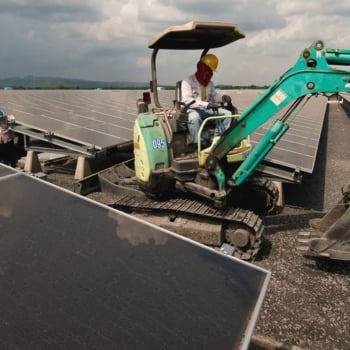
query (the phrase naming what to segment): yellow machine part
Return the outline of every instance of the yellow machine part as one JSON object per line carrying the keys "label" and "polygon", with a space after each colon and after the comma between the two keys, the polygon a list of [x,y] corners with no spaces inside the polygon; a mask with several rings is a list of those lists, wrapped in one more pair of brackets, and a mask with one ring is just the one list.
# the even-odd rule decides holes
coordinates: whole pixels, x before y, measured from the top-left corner
{"label": "yellow machine part", "polygon": [[[234,148],[227,154],[226,158],[228,163],[241,162],[245,160],[249,155],[251,151],[252,147],[249,136],[248,138],[242,140],[239,146]],[[199,151],[199,165],[200,167],[204,167],[211,148],[215,143],[215,139],[214,138],[212,145],[209,147],[205,149]]]}
{"label": "yellow machine part", "polygon": [[146,152],[146,148],[145,141],[143,137],[140,129],[139,124],[135,123],[133,131],[134,149],[134,153],[135,161],[134,159],[135,173],[137,178],[145,182],[148,182],[151,172],[149,161]]}
{"label": "yellow machine part", "polygon": [[162,125],[156,115],[152,113],[140,113],[135,122],[133,131],[134,151],[135,160],[134,158],[135,174],[137,179],[145,183],[149,183],[153,171],[160,169],[169,168],[169,158],[166,137]]}

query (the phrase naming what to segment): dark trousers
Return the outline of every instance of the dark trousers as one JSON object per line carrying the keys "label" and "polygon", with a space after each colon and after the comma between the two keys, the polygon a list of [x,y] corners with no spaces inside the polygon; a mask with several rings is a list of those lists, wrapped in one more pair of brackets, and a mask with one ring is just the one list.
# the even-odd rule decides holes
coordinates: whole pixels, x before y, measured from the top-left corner
{"label": "dark trousers", "polygon": [[10,166],[15,167],[17,163],[17,157],[15,147],[13,140],[5,144],[0,144],[0,163],[3,163]]}

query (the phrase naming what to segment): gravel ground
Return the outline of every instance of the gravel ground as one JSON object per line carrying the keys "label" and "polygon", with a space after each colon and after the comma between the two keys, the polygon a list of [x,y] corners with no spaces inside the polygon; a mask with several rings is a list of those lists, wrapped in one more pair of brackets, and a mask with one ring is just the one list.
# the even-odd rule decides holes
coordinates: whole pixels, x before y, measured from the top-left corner
{"label": "gravel ground", "polygon": [[[263,259],[254,263],[270,271],[272,275],[269,290],[262,309],[256,330],[257,332],[281,341],[287,341],[304,349],[321,350],[327,349],[338,350],[350,350],[350,262],[333,261],[328,259],[312,259],[304,256],[302,252],[296,249],[298,233],[306,229],[301,228],[290,230],[277,231],[267,235],[270,250]],[[349,125],[350,121],[347,115],[336,105],[330,105],[329,115],[325,122],[316,163],[314,174],[306,177],[300,186],[291,185],[285,187],[285,201],[287,206],[302,208],[308,211],[316,210],[321,211],[328,211],[341,197],[341,186],[349,181],[350,175],[349,161],[350,157],[350,149],[343,146],[349,144],[350,140]],[[294,219],[298,221],[298,212]]]}
{"label": "gravel ground", "polygon": [[[326,119],[324,130],[322,135],[317,162],[313,175],[305,176],[301,185],[284,185],[284,191],[286,208],[284,212],[292,211],[290,228],[277,229],[267,229],[266,244],[261,257],[252,263],[271,271],[272,275],[268,293],[265,299],[256,328],[256,333],[272,338],[279,342],[286,342],[309,350],[350,350],[350,297],[349,293],[350,285],[350,263],[320,259],[312,259],[305,256],[297,248],[298,232],[305,230],[305,213],[324,212],[331,208],[339,199],[341,186],[348,181],[350,174],[349,160],[350,154],[350,148],[344,146],[350,144],[349,119],[342,110],[335,105],[330,105],[330,117]],[[51,170],[48,180],[66,188],[72,188],[72,179],[71,175],[56,173]]]}
{"label": "gravel ground", "polygon": [[325,350],[323,349],[342,350],[350,349],[350,336],[349,332],[350,318],[350,281],[349,277],[350,263],[322,260],[309,259],[296,249],[299,230],[287,230],[266,235],[271,247],[269,255],[253,263],[270,271],[272,275],[268,293],[267,293],[256,329],[256,332],[283,342],[287,341],[304,349]]}

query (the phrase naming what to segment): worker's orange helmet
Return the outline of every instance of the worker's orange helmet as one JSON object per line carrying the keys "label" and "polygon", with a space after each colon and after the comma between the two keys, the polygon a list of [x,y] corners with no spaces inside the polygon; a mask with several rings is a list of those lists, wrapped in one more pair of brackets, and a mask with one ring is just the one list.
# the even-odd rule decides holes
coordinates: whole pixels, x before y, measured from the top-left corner
{"label": "worker's orange helmet", "polygon": [[203,63],[207,66],[215,73],[218,65],[218,58],[213,54],[207,54],[203,56],[202,56],[200,60]]}

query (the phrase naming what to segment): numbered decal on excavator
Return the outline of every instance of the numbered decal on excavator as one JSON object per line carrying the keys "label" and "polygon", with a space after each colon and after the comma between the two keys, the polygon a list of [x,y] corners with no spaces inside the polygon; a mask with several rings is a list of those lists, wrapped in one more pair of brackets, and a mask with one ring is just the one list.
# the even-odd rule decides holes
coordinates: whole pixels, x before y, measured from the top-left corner
{"label": "numbered decal on excavator", "polygon": [[164,138],[155,138],[157,139],[153,139],[152,142],[153,149],[161,149],[166,147],[166,142]]}

